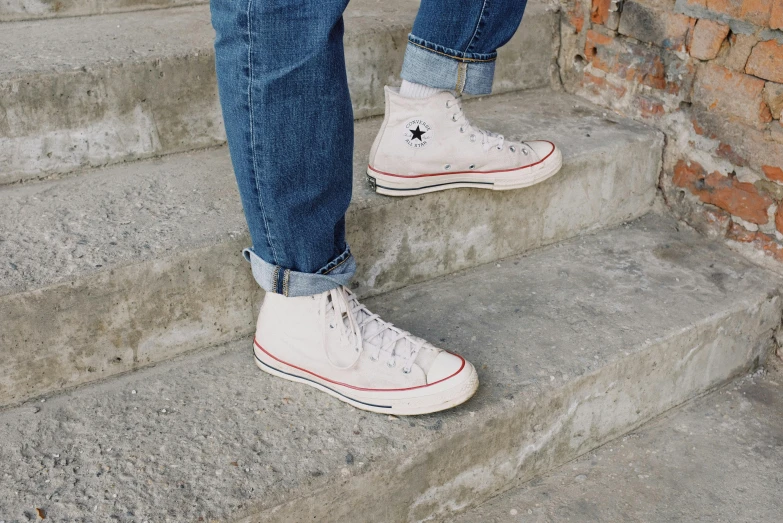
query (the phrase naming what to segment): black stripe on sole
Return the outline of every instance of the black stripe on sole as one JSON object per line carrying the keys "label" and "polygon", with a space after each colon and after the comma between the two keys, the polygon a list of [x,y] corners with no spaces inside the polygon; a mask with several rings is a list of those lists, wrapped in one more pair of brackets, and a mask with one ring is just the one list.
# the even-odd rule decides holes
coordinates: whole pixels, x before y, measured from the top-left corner
{"label": "black stripe on sole", "polygon": [[385,186],[379,185],[376,183],[372,184],[375,188],[379,188],[388,190],[393,191],[415,191],[423,189],[459,184],[468,184],[477,186],[486,185],[494,185],[494,182],[485,182],[463,181],[456,182],[448,182],[412,188],[393,188]]}
{"label": "black stripe on sole", "polygon": [[312,383],[325,388],[340,396],[353,402],[372,407],[388,409],[392,408],[391,406],[371,404],[350,397],[321,383],[319,383],[313,380],[286,372],[271,366],[260,359],[255,353],[255,349],[253,349],[255,359],[260,363],[266,367],[283,374]]}

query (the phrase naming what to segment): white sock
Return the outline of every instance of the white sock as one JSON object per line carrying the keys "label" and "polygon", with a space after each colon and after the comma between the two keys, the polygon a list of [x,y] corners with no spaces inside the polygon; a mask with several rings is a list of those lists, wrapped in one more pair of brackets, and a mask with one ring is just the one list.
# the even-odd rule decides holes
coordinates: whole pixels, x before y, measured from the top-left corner
{"label": "white sock", "polygon": [[404,97],[418,99],[428,98],[429,97],[440,92],[444,91],[444,89],[433,88],[428,86],[403,80],[400,89],[400,95]]}

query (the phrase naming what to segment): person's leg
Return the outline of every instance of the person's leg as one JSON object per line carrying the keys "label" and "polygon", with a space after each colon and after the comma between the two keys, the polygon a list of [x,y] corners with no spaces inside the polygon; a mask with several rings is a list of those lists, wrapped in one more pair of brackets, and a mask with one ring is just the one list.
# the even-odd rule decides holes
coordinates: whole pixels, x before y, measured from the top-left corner
{"label": "person's leg", "polygon": [[345,286],[356,268],[345,241],[345,213],[351,197],[353,120],[347,84],[342,43],[343,26],[342,12],[348,0],[212,0],[213,24],[217,32],[216,47],[218,81],[230,151],[254,248],[247,251],[257,281],[267,292],[258,318],[254,347],[255,362],[265,373],[311,385],[361,409],[394,414],[431,413],[462,403],[474,393],[478,385],[476,370],[462,358],[441,350],[397,328],[369,312]]}
{"label": "person's leg", "polygon": [[476,95],[491,93],[497,49],[507,43],[515,33],[522,19],[527,0],[422,0],[408,43],[401,75],[403,80],[429,87]]}
{"label": "person's leg", "polygon": [[216,31],[216,64],[220,97],[231,156],[253,245],[245,254],[251,263],[256,280],[268,292],[297,296],[317,294],[347,283],[356,268],[345,239],[345,215],[352,192],[353,116],[346,75],[343,46],[343,11],[349,0],[211,0],[213,26]]}
{"label": "person's leg", "polygon": [[511,142],[500,135],[474,127],[465,116],[458,96],[464,93],[475,95],[490,94],[498,48],[508,42],[519,26],[526,4],[525,0],[423,0],[407,45],[401,76],[404,82],[400,90],[386,88],[386,116],[371,151],[367,173],[370,184],[379,193],[396,196],[411,195],[458,187],[472,187],[498,190],[515,189],[540,183],[558,172],[562,162],[561,152],[549,141]]}

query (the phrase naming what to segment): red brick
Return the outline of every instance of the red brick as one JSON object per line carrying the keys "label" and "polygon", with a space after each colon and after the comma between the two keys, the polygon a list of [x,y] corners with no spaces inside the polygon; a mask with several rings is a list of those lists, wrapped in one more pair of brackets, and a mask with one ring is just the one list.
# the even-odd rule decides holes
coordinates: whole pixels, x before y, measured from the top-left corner
{"label": "red brick", "polygon": [[780,119],[783,112],[783,84],[781,84],[770,82],[766,82],[763,94],[764,101],[768,106],[773,118]]}
{"label": "red brick", "polygon": [[771,9],[773,0],[745,0],[741,2],[739,17],[740,18],[760,26],[765,26],[769,24]]}
{"label": "red brick", "polygon": [[724,67],[711,64],[704,64],[699,68],[694,86],[693,97],[693,102],[701,105],[712,111],[740,118],[758,127],[762,126],[771,120],[771,116],[767,107],[763,100],[764,82],[757,78],[733,71]]}
{"label": "red brick", "polygon": [[727,54],[717,59],[716,63],[737,71],[744,72],[747,62],[753,47],[758,43],[758,39],[755,35],[731,34],[728,39],[730,46]]}
{"label": "red brick", "polygon": [[761,232],[752,232],[737,224],[732,222],[727,233],[727,238],[737,241],[752,244],[757,248],[772,256],[779,261],[783,261],[783,247],[770,236]]}
{"label": "red brick", "polygon": [[677,94],[679,86],[673,83],[667,83],[665,65],[661,56],[661,50],[628,41],[622,38],[613,38],[588,29],[585,50],[585,56],[595,68],[603,71],[626,81],[640,83],[658,89],[671,89],[672,94]]}
{"label": "red brick", "polygon": [[706,9],[715,13],[724,15],[727,17],[750,22],[761,27],[766,27],[770,20],[770,14],[774,0],[686,0],[683,11],[687,14],[695,14]]}
{"label": "red brick", "polygon": [[770,16],[770,20],[769,24],[772,29],[783,29],[783,0],[773,0]]}
{"label": "red brick", "polygon": [[705,203],[713,205],[749,222],[762,225],[768,222],[767,210],[774,202],[770,197],[760,194],[753,184],[738,181],[735,177],[729,177],[716,172],[707,174],[703,167],[696,162],[687,162],[680,159],[674,169],[673,184],[687,189]]}
{"label": "red brick", "polygon": [[748,73],[774,82],[783,83],[783,46],[774,40],[770,40],[756,44],[752,51],[746,67],[746,72]]}
{"label": "red brick", "polygon": [[721,142],[716,150],[716,155],[729,161],[733,164],[739,166],[746,166],[748,163],[746,159],[734,151],[732,147],[728,143]]}
{"label": "red brick", "polygon": [[674,167],[673,177],[672,181],[676,186],[684,188],[688,187],[696,182],[696,180],[706,177],[706,172],[700,163],[692,161],[687,161],[680,159]]}
{"label": "red brick", "polygon": [[705,19],[700,19],[696,23],[692,34],[690,38],[688,52],[694,57],[703,60],[710,60],[716,58],[720,50],[721,45],[726,38],[729,32],[729,26],[725,24]]}
{"label": "red brick", "polygon": [[591,22],[598,24],[605,24],[608,19],[610,14],[609,10],[611,5],[611,0],[593,0],[591,8]]}
{"label": "red brick", "polygon": [[765,165],[761,168],[768,179],[783,183],[783,171],[780,167]]}
{"label": "red brick", "polygon": [[565,10],[565,17],[568,23],[575,28],[577,33],[581,32],[583,28],[585,19],[584,18],[584,8],[580,0],[571,0],[568,6]]}
{"label": "red brick", "polygon": [[586,34],[585,47],[585,55],[586,59],[590,60],[596,56],[598,46],[604,46],[611,45],[613,41],[613,38],[593,30],[589,29]]}
{"label": "red brick", "polygon": [[706,130],[702,127],[696,118],[692,118],[691,121],[694,131],[699,135],[703,136],[707,136],[711,138],[715,138],[715,135],[711,133],[708,134]]}
{"label": "red brick", "polygon": [[624,3],[619,28],[620,33],[644,42],[656,45],[666,49],[679,50],[684,48],[687,36],[690,29],[691,21],[689,17],[666,10],[642,4],[633,0],[626,0]]}
{"label": "red brick", "polygon": [[[761,128],[756,128],[746,125],[734,118],[728,118],[723,114],[707,110],[695,104],[690,109],[690,117],[698,122],[698,126],[704,130],[703,134],[723,143],[730,144],[733,150],[748,161],[750,167],[758,172],[762,172],[762,166],[783,166],[783,125],[778,121],[774,121]],[[779,128],[779,135],[775,132]]]}
{"label": "red brick", "polygon": [[718,233],[726,230],[731,219],[730,215],[724,211],[711,208],[704,208],[703,211],[705,224],[714,233]]}
{"label": "red brick", "polygon": [[648,118],[652,118],[664,115],[666,112],[664,106],[658,101],[645,97],[640,97],[638,100],[638,104],[641,116]]}
{"label": "red brick", "polygon": [[756,241],[756,233],[748,230],[741,226],[733,222],[732,221],[727,232],[727,237],[733,240],[745,243],[750,243]]}
{"label": "red brick", "polygon": [[621,99],[626,94],[627,90],[625,87],[616,85],[609,82],[604,78],[593,75],[589,73],[584,73],[583,78],[582,85],[594,94],[599,96],[607,91],[611,92],[615,99]]}

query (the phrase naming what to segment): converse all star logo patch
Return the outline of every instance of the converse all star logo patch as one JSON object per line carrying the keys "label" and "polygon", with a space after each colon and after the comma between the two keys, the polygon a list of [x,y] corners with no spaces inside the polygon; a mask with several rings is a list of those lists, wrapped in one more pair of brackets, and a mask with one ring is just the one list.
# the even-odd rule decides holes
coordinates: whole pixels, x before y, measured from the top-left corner
{"label": "converse all star logo patch", "polygon": [[432,127],[420,118],[415,118],[406,122],[405,127],[404,140],[407,145],[414,148],[421,148],[427,145],[432,137]]}

